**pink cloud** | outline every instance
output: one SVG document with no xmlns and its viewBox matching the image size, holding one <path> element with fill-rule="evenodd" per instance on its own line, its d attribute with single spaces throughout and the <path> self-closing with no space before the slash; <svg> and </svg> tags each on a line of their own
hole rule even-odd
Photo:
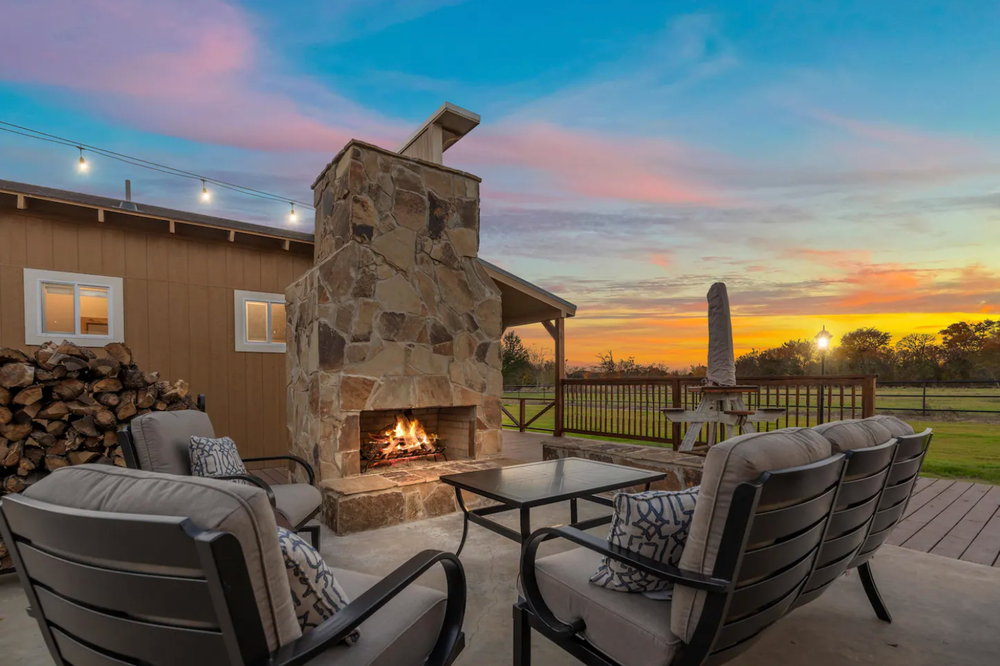
<svg viewBox="0 0 1000 666">
<path fill-rule="evenodd" d="M 483 128 L 458 145 L 449 155 L 474 169 L 512 167 L 537 173 L 547 181 L 541 185 L 580 197 L 602 199 L 616 199 L 655 204 L 722 205 L 726 199 L 714 188 L 683 175 L 686 159 L 697 151 L 689 146 L 657 138 L 604 136 L 589 132 L 564 128 L 545 123 L 534 123 L 523 125 L 501 125 Z"/>
<path fill-rule="evenodd" d="M 665 269 L 670 269 L 675 261 L 672 253 L 663 252 L 652 255 L 649 260 L 650 263 Z"/>
<path fill-rule="evenodd" d="M 0 24 L 0 79 L 70 89 L 82 94 L 81 102 L 141 129 L 204 142 L 271 151 L 303 150 L 333 152 L 360 130 L 369 132 L 369 141 L 401 136 L 406 130 L 367 120 L 353 104 L 327 93 L 328 107 L 321 110 L 307 109 L 288 92 L 291 88 L 309 84 L 292 78 L 268 78 L 267 57 L 252 30 L 250 18 L 240 9 L 219 0 L 116 0 L 31 2 L 18 0 L 5 8 L 4 20 Z M 338 114 L 337 124 L 320 118 L 321 113 Z"/>
</svg>

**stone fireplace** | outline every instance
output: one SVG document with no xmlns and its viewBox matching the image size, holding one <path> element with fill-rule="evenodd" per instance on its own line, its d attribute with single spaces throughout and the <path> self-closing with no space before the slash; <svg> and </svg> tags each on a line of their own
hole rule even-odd
<svg viewBox="0 0 1000 666">
<path fill-rule="evenodd" d="M 479 261 L 479 179 L 469 174 L 352 140 L 333 160 L 315 181 L 316 234 L 314 267 L 286 290 L 288 325 L 288 411 L 292 452 L 313 462 L 325 489 L 338 480 L 380 474 L 396 469 L 393 464 L 372 465 L 362 457 L 362 447 L 403 413 L 419 419 L 438 436 L 443 455 L 425 460 L 471 461 L 496 458 L 501 454 L 501 350 L 502 320 L 500 291 Z"/>
</svg>

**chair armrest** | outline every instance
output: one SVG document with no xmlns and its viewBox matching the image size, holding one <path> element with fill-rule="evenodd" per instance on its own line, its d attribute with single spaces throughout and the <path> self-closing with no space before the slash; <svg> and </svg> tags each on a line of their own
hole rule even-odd
<svg viewBox="0 0 1000 666">
<path fill-rule="evenodd" d="M 292 455 L 277 455 L 273 456 L 256 457 L 248 458 L 242 458 L 243 462 L 257 462 L 277 460 L 290 460 L 295 462 L 304 468 L 308 476 L 310 485 L 315 485 L 315 473 L 312 467 L 307 461 L 300 457 Z"/>
<path fill-rule="evenodd" d="M 447 586 L 447 607 L 441 631 L 431 653 L 426 662 L 426 666 L 446 666 L 463 639 L 461 628 L 464 618 L 466 599 L 466 584 L 463 566 L 455 554 L 426 549 L 409 560 L 350 603 L 332 617 L 301 638 L 280 648 L 272 654 L 271 663 L 277 666 L 297 666 L 305 663 L 323 651 L 343 640 L 362 623 L 412 583 L 436 563 L 441 563 L 445 571 Z"/>
<path fill-rule="evenodd" d="M 701 590 L 718 593 L 728 591 L 731 582 L 683 570 L 610 544 L 604 539 L 568 526 L 541 528 L 530 536 L 523 546 L 521 560 L 521 573 L 524 596 L 531 609 L 552 631 L 565 638 L 572 637 L 584 629 L 584 621 L 579 618 L 568 624 L 556 618 L 545 602 L 538 586 L 535 568 L 538 548 L 542 542 L 556 538 L 562 538 L 651 575 Z"/>
<path fill-rule="evenodd" d="M 204 477 L 220 480 L 243 480 L 259 487 L 265 491 L 272 508 L 276 508 L 276 501 L 273 492 L 268 484 L 261 479 L 250 474 L 240 474 L 234 475 Z"/>
</svg>

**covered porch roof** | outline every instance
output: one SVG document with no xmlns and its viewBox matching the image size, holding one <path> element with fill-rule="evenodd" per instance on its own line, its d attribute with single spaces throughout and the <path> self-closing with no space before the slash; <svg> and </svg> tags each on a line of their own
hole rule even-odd
<svg viewBox="0 0 1000 666">
<path fill-rule="evenodd" d="M 481 264 L 500 289 L 502 298 L 502 316 L 504 328 L 563 319 L 574 316 L 577 309 L 575 305 L 487 261 L 480 259 Z"/>
</svg>

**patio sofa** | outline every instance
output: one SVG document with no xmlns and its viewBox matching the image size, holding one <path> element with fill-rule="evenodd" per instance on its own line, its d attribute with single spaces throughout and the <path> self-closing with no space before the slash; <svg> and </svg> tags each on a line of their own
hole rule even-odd
<svg viewBox="0 0 1000 666">
<path fill-rule="evenodd" d="M 154 412 L 137 417 L 117 434 L 128 468 L 186 476 L 191 475 L 189 449 L 192 436 L 215 437 L 215 431 L 207 414 L 195 409 L 170 412 Z M 319 548 L 319 524 L 307 525 L 322 507 L 322 493 L 314 487 L 315 473 L 309 463 L 299 457 L 291 455 L 243 458 L 243 462 L 290 461 L 303 468 L 309 483 L 293 483 L 271 486 L 258 477 L 249 474 L 231 477 L 239 478 L 259 487 L 265 492 L 275 510 L 280 513 L 289 528 L 296 532 L 309 532 L 314 548 Z"/>
<path fill-rule="evenodd" d="M 170 475 L 98 465 L 83 465 L 58 470 L 19 495 L 7 495 L 0 503 L 0 533 L 10 548 L 31 607 L 53 659 L 59 664 L 237 664 L 363 666 L 369 664 L 447 666 L 465 646 L 462 628 L 466 598 L 465 576 L 460 561 L 450 553 L 429 550 L 418 554 L 383 579 L 342 569 L 331 570 L 350 598 L 350 603 L 304 636 L 300 628 L 278 539 L 274 512 L 261 488 L 211 479 Z M 438 563 L 446 570 L 447 593 L 411 583 Z M 361 637 L 350 647 L 342 640 L 360 626 Z"/>
<path fill-rule="evenodd" d="M 687 542 L 677 568 L 609 544 L 607 540 L 569 527 L 544 528 L 532 534 L 522 550 L 520 598 L 514 607 L 514 666 L 531 664 L 530 630 L 535 629 L 584 663 L 605 666 L 685 666 L 726 663 L 748 649 L 765 630 L 798 605 L 816 599 L 842 573 L 855 565 L 880 618 L 884 607 L 874 590 L 869 561 L 903 514 L 931 434 L 927 432 L 916 435 L 904 423 L 879 419 L 831 424 L 819 429 L 793 428 L 738 436 L 712 447 L 707 454 L 701 487 Z M 661 601 L 590 585 L 589 578 L 605 556 L 644 572 L 675 583 L 672 601 Z M 582 547 L 538 558 L 541 543 L 558 537 Z"/>
</svg>

